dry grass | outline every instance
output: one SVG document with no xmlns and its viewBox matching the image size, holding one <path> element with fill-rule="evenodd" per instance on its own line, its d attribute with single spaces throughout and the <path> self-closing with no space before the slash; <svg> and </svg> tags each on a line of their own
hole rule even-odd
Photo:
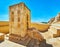
<svg viewBox="0 0 60 47">
<path fill-rule="evenodd" d="M 5 21 L 1 21 L 0 24 L 0 32 L 4 33 L 8 33 L 9 31 L 9 24 L 6 20 L 6 23 Z"/>
<path fill-rule="evenodd" d="M 7 21 L 0 21 L 0 26 L 8 26 L 9 24 L 9 22 Z"/>
<path fill-rule="evenodd" d="M 33 27 L 42 32 L 43 32 L 47 31 L 50 25 L 48 24 L 41 24 L 35 23 L 31 23 L 31 27 Z"/>
<path fill-rule="evenodd" d="M 49 26 L 49 24 L 41 24 L 35 23 L 31 23 L 31 27 L 33 27 L 42 32 L 46 32 L 44 31 L 48 30 Z M 9 22 L 8 21 L 4 22 L 6 21 L 0 21 L 0 32 L 4 33 L 8 33 L 9 31 Z"/>
<path fill-rule="evenodd" d="M 5 27 L 0 27 L 0 32 L 4 33 L 8 33 L 9 31 L 9 27 L 7 26 L 3 26 Z"/>
</svg>

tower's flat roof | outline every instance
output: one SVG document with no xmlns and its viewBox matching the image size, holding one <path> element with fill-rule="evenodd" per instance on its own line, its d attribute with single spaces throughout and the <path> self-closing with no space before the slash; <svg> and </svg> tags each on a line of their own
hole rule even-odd
<svg viewBox="0 0 60 47">
<path fill-rule="evenodd" d="M 30 11 L 30 9 L 26 6 L 24 2 L 20 2 L 20 3 L 15 4 L 8 7 L 12 7 L 20 4 L 24 4 L 26 8 Z"/>
</svg>

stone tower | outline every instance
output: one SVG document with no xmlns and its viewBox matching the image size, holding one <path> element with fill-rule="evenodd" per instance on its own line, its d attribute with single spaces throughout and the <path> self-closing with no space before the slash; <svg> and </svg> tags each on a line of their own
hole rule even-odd
<svg viewBox="0 0 60 47">
<path fill-rule="evenodd" d="M 28 47 L 39 47 L 41 42 L 44 40 L 44 39 L 40 33 L 40 32 L 37 31 L 37 30 L 30 27 L 30 22 L 31 24 L 30 19 L 30 11 L 26 6 L 24 3 L 19 3 L 21 4 L 17 4 L 9 7 L 10 13 L 9 26 L 9 34 L 10 32 L 9 36 L 9 40 L 20 44 Z"/>
<path fill-rule="evenodd" d="M 30 27 L 30 11 L 24 3 L 20 3 L 20 4 L 13 5 L 9 7 L 9 12 L 10 10 L 9 14 L 10 12 L 9 25 L 9 31 L 10 35 L 17 35 L 23 37 L 26 35 L 28 27 L 29 29 Z"/>
</svg>

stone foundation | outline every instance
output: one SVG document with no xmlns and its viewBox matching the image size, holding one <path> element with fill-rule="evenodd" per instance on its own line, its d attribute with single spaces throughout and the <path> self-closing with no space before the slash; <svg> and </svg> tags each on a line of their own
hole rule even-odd
<svg viewBox="0 0 60 47">
<path fill-rule="evenodd" d="M 22 37 L 17 35 L 11 34 L 10 33 L 9 40 L 14 42 L 17 43 L 22 44 L 20 45 L 25 45 L 26 46 L 31 39 L 32 38 L 27 37 L 29 36 Z"/>
<path fill-rule="evenodd" d="M 27 33 L 25 37 L 22 37 L 18 35 L 15 35 L 15 34 L 10 34 L 9 39 L 10 41 L 13 41 L 13 42 L 26 46 L 26 47 L 52 47 L 52 45 L 46 43 L 46 40 L 41 38 L 42 36 L 41 35 L 36 35 L 39 34 L 36 32 L 35 31 L 29 31 L 28 34 Z M 40 36 L 39 38 L 37 36 Z M 33 37 L 32 37 L 33 36 Z M 39 39 L 40 38 L 40 39 Z"/>
<path fill-rule="evenodd" d="M 41 42 L 42 42 L 44 41 L 40 41 L 37 39 L 31 38 L 31 37 L 27 35 L 24 37 L 23 38 L 20 36 L 12 34 L 10 34 L 9 39 L 11 41 L 25 46 L 30 47 L 40 47 Z"/>
</svg>

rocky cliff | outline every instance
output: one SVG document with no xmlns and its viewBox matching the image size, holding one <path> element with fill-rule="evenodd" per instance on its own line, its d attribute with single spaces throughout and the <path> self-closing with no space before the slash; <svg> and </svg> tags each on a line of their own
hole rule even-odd
<svg viewBox="0 0 60 47">
<path fill-rule="evenodd" d="M 56 18 L 51 18 L 49 22 L 47 23 L 51 24 L 55 19 Z"/>
<path fill-rule="evenodd" d="M 53 47 L 60 47 L 60 12 L 56 17 L 51 19 L 49 22 L 50 26 L 47 32 L 41 33 L 44 38 L 45 40 L 46 38 L 46 42 L 49 44 L 52 44 Z"/>
</svg>

